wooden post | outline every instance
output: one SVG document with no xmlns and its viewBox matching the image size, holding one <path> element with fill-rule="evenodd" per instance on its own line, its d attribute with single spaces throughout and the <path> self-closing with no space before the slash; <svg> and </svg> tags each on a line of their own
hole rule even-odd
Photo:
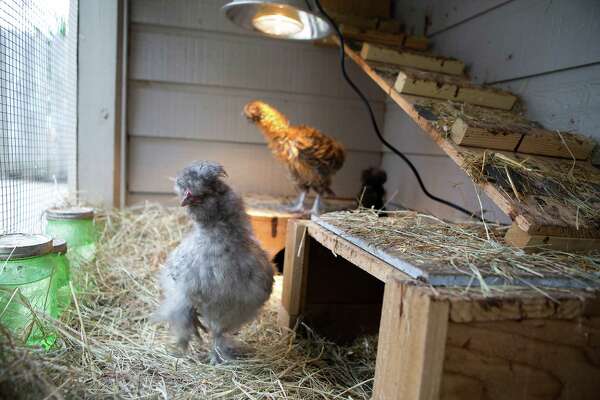
<svg viewBox="0 0 600 400">
<path fill-rule="evenodd" d="M 308 243 L 309 239 L 307 231 L 307 221 L 297 220 L 288 220 L 287 232 L 282 295 L 282 304 L 280 308 L 278 319 L 278 324 L 283 327 L 290 328 L 294 328 L 297 319 L 300 313 L 306 285 L 308 258 Z"/>
<path fill-rule="evenodd" d="M 448 303 L 435 301 L 422 289 L 392 277 L 386 284 L 379 336 L 373 399 L 380 400 L 398 400 L 402 399 L 431 400 L 439 398 L 445 350 L 449 311 Z"/>
</svg>

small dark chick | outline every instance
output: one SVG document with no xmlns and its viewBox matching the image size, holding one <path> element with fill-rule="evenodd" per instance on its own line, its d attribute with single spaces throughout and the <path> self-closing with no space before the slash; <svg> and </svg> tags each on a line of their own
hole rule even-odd
<svg viewBox="0 0 600 400">
<path fill-rule="evenodd" d="M 290 124 L 289 120 L 281 113 L 273 107 L 261 101 L 252 101 L 245 106 L 243 112 L 247 119 L 258 126 L 262 132 L 274 156 L 285 164 L 292 180 L 297 187 L 300 193 L 295 203 L 289 210 L 301 213 L 304 209 L 304 199 L 309 190 L 314 190 L 317 194 L 311 213 L 319 214 L 321 206 L 321 197 L 325 194 L 333 194 L 330 188 L 333 175 L 343 166 L 345 159 L 345 151 L 340 143 L 314 128 L 302 125 L 295 126 Z"/>
<path fill-rule="evenodd" d="M 362 188 L 358 198 L 361 202 L 361 205 L 366 208 L 372 208 L 376 210 L 383 210 L 385 193 L 384 185 L 387 180 L 387 175 L 384 170 L 374 167 L 370 167 L 362 172 L 361 180 L 362 182 Z"/>
<path fill-rule="evenodd" d="M 212 162 L 203 161 L 193 163 L 178 173 L 175 182 L 175 189 L 193 222 L 193 229 L 168 257 L 159 277 L 164 296 L 155 318 L 168 323 L 180 349 L 185 351 L 193 335 L 199 336 L 197 328 L 201 327 L 211 334 L 212 339 L 211 364 L 219 363 L 235 358 L 239 353 L 239 348 L 228 335 L 238 330 L 244 324 L 254 319 L 271 294 L 273 282 L 273 268 L 266 254 L 255 239 L 242 200 L 222 179 L 226 175 L 222 166 Z"/>
</svg>

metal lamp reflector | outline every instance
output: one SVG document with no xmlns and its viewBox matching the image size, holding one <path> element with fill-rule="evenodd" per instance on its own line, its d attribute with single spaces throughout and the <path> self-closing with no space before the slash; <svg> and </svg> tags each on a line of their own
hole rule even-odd
<svg viewBox="0 0 600 400">
<path fill-rule="evenodd" d="M 224 5 L 223 10 L 227 18 L 244 29 L 256 31 L 264 35 L 277 38 L 297 40 L 315 40 L 329 36 L 333 32 L 327 21 L 315 11 L 308 8 L 306 0 L 236 0 Z"/>
</svg>

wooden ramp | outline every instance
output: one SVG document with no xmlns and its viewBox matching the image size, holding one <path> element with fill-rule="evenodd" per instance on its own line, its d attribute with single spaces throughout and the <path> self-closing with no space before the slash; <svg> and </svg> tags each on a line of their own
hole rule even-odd
<svg viewBox="0 0 600 400">
<path fill-rule="evenodd" d="M 547 129 L 515 112 L 510 111 L 517 98 L 512 94 L 492 88 L 474 85 L 461 73 L 460 64 L 455 61 L 445 66 L 450 60 L 427 56 L 420 53 L 408 57 L 405 50 L 389 49 L 382 55 L 380 47 L 365 43 L 353 43 L 345 47 L 346 54 L 456 163 L 466 173 L 476 182 L 496 205 L 514 221 L 508 240 L 520 247 L 533 243 L 545 243 L 556 248 L 579 249 L 600 248 L 600 170 L 594 167 L 589 160 L 594 143 L 583 136 Z M 437 72 L 423 70 L 423 65 L 428 68 Z"/>
</svg>

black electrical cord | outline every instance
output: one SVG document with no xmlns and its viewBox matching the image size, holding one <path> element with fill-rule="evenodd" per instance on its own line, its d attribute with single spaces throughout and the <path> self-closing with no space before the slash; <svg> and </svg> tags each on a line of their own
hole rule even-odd
<svg viewBox="0 0 600 400">
<path fill-rule="evenodd" d="M 412 162 L 407 157 L 407 156 L 390 144 L 383 136 L 379 128 L 373 111 L 367 98 L 351 79 L 347 73 L 345 63 L 345 53 L 344 48 L 345 44 L 343 36 L 333 19 L 325 12 L 321 5 L 319 0 L 314 0 L 316 6 L 320 12 L 328 21 L 335 31 L 339 40 L 340 50 L 340 64 L 342 73 L 344 78 L 354 91 L 361 99 L 366 106 L 371 120 L 372 125 L 379 140 L 395 154 L 399 156 L 409 167 L 417 180 L 421 189 L 426 196 L 433 200 L 443 204 L 461 212 L 473 218 L 488 222 L 481 216 L 447 200 L 434 195 L 427 190 L 418 171 Z"/>
</svg>

